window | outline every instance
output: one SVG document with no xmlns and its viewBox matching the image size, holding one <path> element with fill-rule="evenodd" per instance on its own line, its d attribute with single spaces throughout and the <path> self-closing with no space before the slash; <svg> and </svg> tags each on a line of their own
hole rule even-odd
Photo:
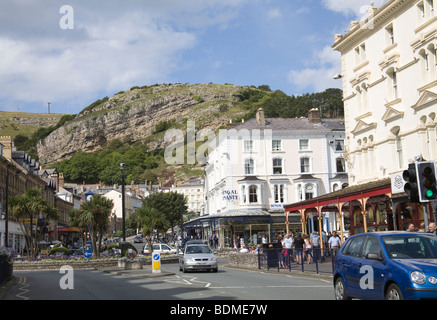
<svg viewBox="0 0 437 320">
<path fill-rule="evenodd" d="M 251 140 L 244 140 L 244 152 L 252 152 L 253 150 L 253 141 Z"/>
<path fill-rule="evenodd" d="M 336 169 L 337 173 L 341 173 L 345 172 L 345 162 L 343 158 L 337 158 L 336 161 Z"/>
<path fill-rule="evenodd" d="M 361 251 L 362 246 L 365 239 L 364 235 L 359 237 L 353 238 L 348 244 L 343 251 L 343 254 L 346 255 L 356 257 L 360 257 Z"/>
<path fill-rule="evenodd" d="M 282 151 L 282 141 L 280 140 L 272 140 L 272 151 Z"/>
<path fill-rule="evenodd" d="M 282 174 L 283 172 L 282 163 L 282 159 L 278 158 L 274 158 L 276 159 L 273 159 L 273 174 Z"/>
<path fill-rule="evenodd" d="M 335 151 L 343 151 L 344 149 L 343 150 L 344 146 L 344 140 L 335 140 Z"/>
<path fill-rule="evenodd" d="M 394 36 L 394 32 L 393 25 L 391 25 L 386 28 L 387 45 L 390 46 L 394 44 L 395 42 Z"/>
<path fill-rule="evenodd" d="M 253 185 L 249 186 L 249 203 L 258 203 L 257 188 L 258 190 L 257 186 Z"/>
<path fill-rule="evenodd" d="M 301 173 L 306 173 L 310 172 L 309 158 L 305 157 L 304 157 L 300 159 L 301 169 Z"/>
<path fill-rule="evenodd" d="M 367 255 L 370 254 L 375 254 L 379 257 L 382 257 L 382 252 L 380 243 L 378 239 L 379 238 L 377 238 L 373 236 L 369 236 L 363 248 L 362 256 L 363 258 L 367 258 Z"/>
<path fill-rule="evenodd" d="M 242 199 L 243 203 L 247 203 L 246 188 L 246 187 L 244 184 L 241 188 L 242 192 Z"/>
<path fill-rule="evenodd" d="M 355 48 L 356 64 L 359 65 L 365 62 L 366 60 L 366 46 L 364 43 L 359 46 L 360 47 Z"/>
<path fill-rule="evenodd" d="M 395 69 L 394 68 L 390 68 L 387 72 L 387 73 L 389 80 L 389 96 L 391 100 L 394 100 L 398 98 L 398 84 L 397 73 Z"/>
<path fill-rule="evenodd" d="M 250 175 L 254 174 L 254 160 L 252 159 L 247 159 L 246 158 L 244 167 L 245 173 L 245 175 Z"/>
<path fill-rule="evenodd" d="M 274 185 L 274 202 L 277 203 L 284 203 L 284 185 L 280 184 L 281 185 Z"/>
<path fill-rule="evenodd" d="M 311 199 L 314 197 L 314 186 L 312 184 L 308 184 L 307 186 L 306 184 L 305 191 L 305 198 L 306 200 Z"/>
<path fill-rule="evenodd" d="M 302 151 L 309 150 L 309 140 L 307 139 L 300 139 L 299 142 L 299 150 Z"/>
</svg>

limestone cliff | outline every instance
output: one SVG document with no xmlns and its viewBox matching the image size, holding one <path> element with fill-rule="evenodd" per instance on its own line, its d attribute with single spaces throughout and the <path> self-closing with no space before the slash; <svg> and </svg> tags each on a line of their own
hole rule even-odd
<svg viewBox="0 0 437 320">
<path fill-rule="evenodd" d="M 157 124 L 163 121 L 172 121 L 176 127 L 185 130 L 186 120 L 195 120 L 197 130 L 204 128 L 216 129 L 228 122 L 230 117 L 227 112 L 238 99 L 234 96 L 248 87 L 241 86 L 208 84 L 189 85 L 185 84 L 171 84 L 169 85 L 158 85 L 139 88 L 135 87 L 126 92 L 121 92 L 109 98 L 104 99 L 86 108 L 73 120 L 65 124 L 40 141 L 37 147 L 39 160 L 42 165 L 62 160 L 71 156 L 79 150 L 87 152 L 99 151 L 105 143 L 118 139 L 131 142 L 144 141 L 154 149 L 163 147 L 163 134 L 155 134 L 151 137 Z"/>
</svg>

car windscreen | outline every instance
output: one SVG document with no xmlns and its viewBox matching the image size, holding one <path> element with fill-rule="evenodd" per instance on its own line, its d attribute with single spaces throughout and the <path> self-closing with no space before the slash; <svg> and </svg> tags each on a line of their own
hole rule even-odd
<svg viewBox="0 0 437 320">
<path fill-rule="evenodd" d="M 414 234 L 410 234 L 406 233 L 401 235 L 383 236 L 383 241 L 387 250 L 388 255 L 393 259 L 416 259 L 431 258 L 429 259 L 437 258 L 437 236 L 429 234 L 420 235 Z"/>
<path fill-rule="evenodd" d="M 212 253 L 211 249 L 207 246 L 203 245 L 199 246 L 191 245 L 187 247 L 185 251 L 185 254 L 199 254 L 208 253 Z"/>
</svg>

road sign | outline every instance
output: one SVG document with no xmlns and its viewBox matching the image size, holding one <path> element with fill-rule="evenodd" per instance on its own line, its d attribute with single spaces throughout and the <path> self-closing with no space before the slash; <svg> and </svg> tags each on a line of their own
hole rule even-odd
<svg viewBox="0 0 437 320">
<path fill-rule="evenodd" d="M 160 253 L 153 253 L 152 256 L 152 273 L 161 273 L 160 265 Z"/>
<path fill-rule="evenodd" d="M 92 257 L 92 251 L 90 250 L 86 250 L 84 253 L 85 258 L 89 259 L 90 258 Z"/>
</svg>

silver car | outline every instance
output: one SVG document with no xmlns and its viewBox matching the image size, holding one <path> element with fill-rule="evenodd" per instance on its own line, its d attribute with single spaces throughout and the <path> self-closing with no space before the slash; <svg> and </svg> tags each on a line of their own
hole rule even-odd
<svg viewBox="0 0 437 320">
<path fill-rule="evenodd" d="M 211 270 L 217 273 L 218 269 L 217 259 L 214 253 L 208 245 L 202 244 L 187 244 L 184 250 L 179 259 L 179 270 L 185 272 L 193 270 Z"/>
</svg>

